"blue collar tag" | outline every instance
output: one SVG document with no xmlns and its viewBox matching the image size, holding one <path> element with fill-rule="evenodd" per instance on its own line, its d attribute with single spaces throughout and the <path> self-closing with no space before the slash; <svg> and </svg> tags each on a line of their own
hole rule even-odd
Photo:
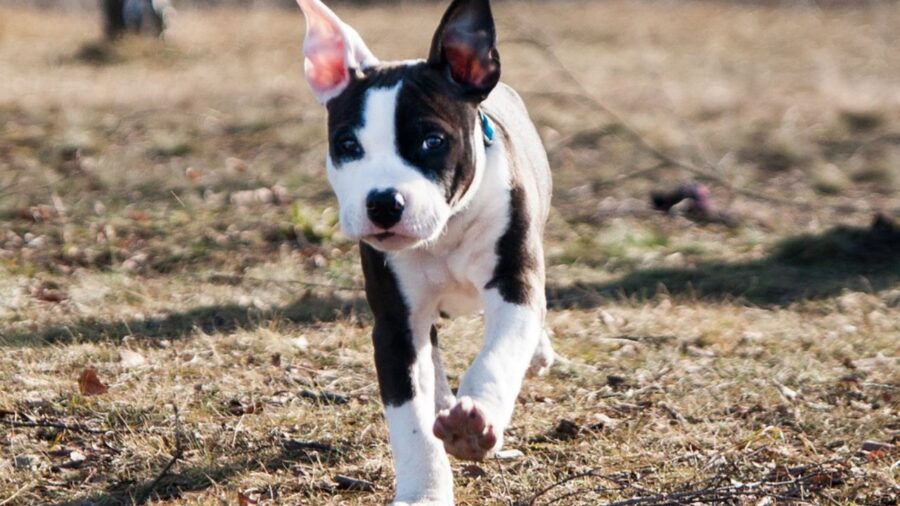
<svg viewBox="0 0 900 506">
<path fill-rule="evenodd" d="M 479 108 L 478 113 L 480 118 L 483 134 L 485 146 L 492 146 L 495 133 L 492 123 L 489 117 Z"/>
</svg>

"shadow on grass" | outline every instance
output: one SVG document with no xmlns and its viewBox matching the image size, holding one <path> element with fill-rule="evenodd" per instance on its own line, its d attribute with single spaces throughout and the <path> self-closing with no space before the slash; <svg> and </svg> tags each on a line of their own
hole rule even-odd
<svg viewBox="0 0 900 506">
<path fill-rule="evenodd" d="M 366 307 L 361 294 L 346 298 L 334 295 L 322 296 L 308 292 L 304 296 L 288 305 L 268 310 L 234 304 L 200 307 L 158 318 L 137 318 L 129 320 L 107 321 L 92 319 L 83 319 L 64 325 L 56 325 L 31 332 L 17 332 L 4 334 L 4 343 L 9 346 L 37 346 L 73 342 L 117 341 L 127 336 L 133 336 L 140 339 L 176 339 L 188 336 L 197 329 L 207 333 L 227 332 L 243 328 L 256 328 L 274 321 L 284 321 L 290 323 L 311 323 L 335 321 L 361 311 Z"/>
<path fill-rule="evenodd" d="M 862 291 L 880 291 L 900 284 L 900 226 L 879 215 L 869 228 L 839 226 L 819 235 L 804 235 L 788 238 L 777 245 L 769 256 L 756 261 L 740 262 L 708 261 L 691 268 L 674 268 L 639 270 L 610 283 L 579 283 L 563 287 L 548 287 L 548 302 L 551 308 L 586 308 L 595 307 L 612 299 L 624 297 L 639 300 L 646 300 L 662 293 L 710 301 L 739 300 L 762 306 L 786 306 L 796 301 L 830 298 L 847 289 Z"/>
<path fill-rule="evenodd" d="M 268 473 L 281 469 L 288 470 L 298 464 L 314 464 L 328 466 L 334 466 L 345 457 L 340 450 L 329 445 L 318 443 L 302 443 L 289 441 L 277 447 L 277 452 L 268 451 L 266 456 L 260 455 L 261 451 L 252 451 L 225 462 L 220 461 L 214 464 L 200 465 L 187 462 L 177 462 L 173 467 L 177 472 L 169 472 L 159 477 L 140 481 L 117 482 L 109 486 L 105 491 L 57 503 L 54 506 L 93 506 L 138 505 L 152 502 L 180 499 L 185 493 L 198 492 L 228 481 L 231 477 L 249 471 L 260 471 Z"/>
</svg>

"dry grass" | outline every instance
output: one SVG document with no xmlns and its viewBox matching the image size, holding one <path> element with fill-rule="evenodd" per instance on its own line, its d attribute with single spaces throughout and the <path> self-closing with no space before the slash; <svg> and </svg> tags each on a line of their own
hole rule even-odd
<svg viewBox="0 0 900 506">
<path fill-rule="evenodd" d="M 705 2 L 615 2 L 499 6 L 506 80 L 522 90 L 551 152 L 557 187 L 548 244 L 550 323 L 563 362 L 545 378 L 527 381 L 506 443 L 524 457 L 455 468 L 459 504 L 526 504 L 547 485 L 592 470 L 537 497 L 534 504 L 589 504 L 767 480 L 758 495 L 729 495 L 730 503 L 867 504 L 896 504 L 900 431 L 900 268 L 896 237 L 866 231 L 874 210 L 900 210 L 900 5 L 886 1 L 839 9 L 743 6 Z M 360 297 L 356 247 L 339 234 L 323 170 L 323 113 L 306 91 L 299 62 L 302 19 L 298 12 L 183 11 L 166 45 L 128 39 L 114 49 L 91 45 L 100 32 L 88 14 L 0 10 L 0 410 L 4 451 L 0 456 L 0 504 L 236 504 L 240 492 L 263 504 L 377 504 L 389 501 L 393 477 L 371 360 L 368 311 Z M 607 185 L 612 178 L 656 163 L 611 118 L 588 107 L 545 55 L 521 40 L 540 22 L 542 34 L 586 88 L 666 153 L 715 172 L 706 180 L 728 224 L 706 223 L 647 211 L 648 193 L 695 177 L 668 167 Z M 383 58 L 408 58 L 423 54 L 440 7 L 340 8 Z M 440 334 L 452 369 L 458 376 L 478 348 L 481 319 L 474 317 L 444 323 Z M 83 397 L 76 380 L 90 366 L 109 387 L 103 395 Z M 779 206 L 727 190 L 720 182 L 809 206 Z M 343 491 L 332 486 L 338 474 L 369 481 L 373 492 Z M 335 392 L 337 399 L 315 399 L 303 393 Z M 66 423 L 70 428 L 21 426 Z"/>
</svg>

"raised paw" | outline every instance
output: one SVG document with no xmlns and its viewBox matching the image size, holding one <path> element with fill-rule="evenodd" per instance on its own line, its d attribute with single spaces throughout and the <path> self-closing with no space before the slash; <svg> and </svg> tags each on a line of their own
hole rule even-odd
<svg viewBox="0 0 900 506">
<path fill-rule="evenodd" d="M 452 409 L 439 411 L 433 426 L 433 434 L 443 441 L 444 447 L 447 453 L 463 460 L 479 461 L 483 459 L 494 450 L 498 442 L 498 434 L 493 425 L 489 422 L 485 413 L 471 397 L 462 397 Z"/>
</svg>

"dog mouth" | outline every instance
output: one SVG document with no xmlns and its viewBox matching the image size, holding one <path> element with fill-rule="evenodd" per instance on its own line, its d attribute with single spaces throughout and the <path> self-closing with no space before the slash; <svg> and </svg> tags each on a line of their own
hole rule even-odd
<svg viewBox="0 0 900 506">
<path fill-rule="evenodd" d="M 402 233 L 387 231 L 369 234 L 364 237 L 364 240 L 377 249 L 384 251 L 398 251 L 412 247 L 420 242 L 421 240 Z"/>
</svg>

